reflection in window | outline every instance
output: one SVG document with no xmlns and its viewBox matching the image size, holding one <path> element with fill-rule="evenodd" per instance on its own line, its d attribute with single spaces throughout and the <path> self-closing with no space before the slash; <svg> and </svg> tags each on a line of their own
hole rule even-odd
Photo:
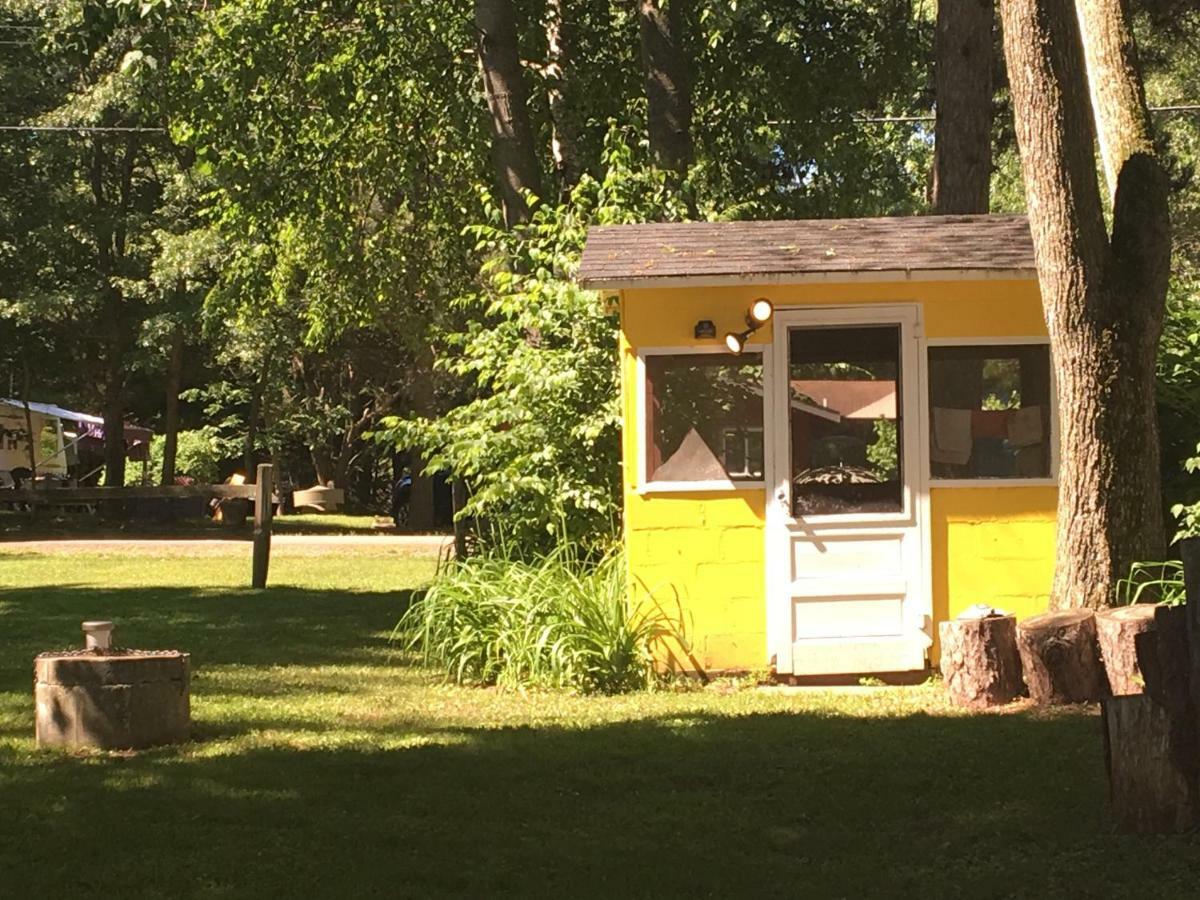
<svg viewBox="0 0 1200 900">
<path fill-rule="evenodd" d="M 762 372 L 762 354 L 746 353 L 736 357 L 719 354 L 655 355 L 645 357 L 647 422 L 646 470 L 649 482 L 761 481 L 764 473 Z"/>
<path fill-rule="evenodd" d="M 1050 370 L 1048 345 L 937 347 L 929 349 L 930 440 L 931 474 L 934 479 L 976 478 L 1045 478 L 1050 476 Z"/>
<path fill-rule="evenodd" d="M 900 397 L 900 328 L 886 326 L 796 328 L 789 334 L 790 428 L 793 510 L 796 516 L 869 512 L 898 512 L 903 510 Z"/>
</svg>

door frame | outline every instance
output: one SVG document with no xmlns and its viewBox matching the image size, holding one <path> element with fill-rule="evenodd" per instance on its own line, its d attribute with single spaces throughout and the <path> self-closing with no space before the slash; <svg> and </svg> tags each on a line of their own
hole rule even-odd
<svg viewBox="0 0 1200 900">
<path fill-rule="evenodd" d="M 767 653 L 779 674 L 790 674 L 794 671 L 789 523 L 795 522 L 790 509 L 791 462 L 789 392 L 789 329 L 796 326 L 899 325 L 901 329 L 901 400 L 908 425 L 904 430 L 903 469 L 908 504 L 905 513 L 871 516 L 871 523 L 900 526 L 914 516 L 918 559 L 906 601 L 906 622 L 920 615 L 925 647 L 932 645 L 934 628 L 932 586 L 928 413 L 926 398 L 926 346 L 922 305 L 917 302 L 778 306 L 775 313 L 770 354 L 764 354 L 765 533 Z M 858 515 L 820 516 L 821 524 L 853 526 Z"/>
</svg>

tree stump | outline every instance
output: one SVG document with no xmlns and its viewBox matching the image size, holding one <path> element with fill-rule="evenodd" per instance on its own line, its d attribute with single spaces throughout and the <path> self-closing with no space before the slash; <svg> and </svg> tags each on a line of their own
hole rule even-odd
<svg viewBox="0 0 1200 900">
<path fill-rule="evenodd" d="M 1090 702 L 1100 699 L 1104 691 L 1104 673 L 1099 659 L 1094 612 L 1084 609 L 1070 609 L 1043 614 L 1023 620 L 1017 625 L 1017 641 L 1030 698 L 1038 705 Z"/>
<path fill-rule="evenodd" d="M 1120 830 L 1133 833 L 1169 833 L 1187 830 L 1196 823 L 1200 806 L 1197 783 L 1195 734 L 1190 722 L 1181 720 L 1149 694 L 1109 697 L 1102 702 L 1106 762 L 1109 776 L 1113 816 Z"/>
<path fill-rule="evenodd" d="M 1098 643 L 1110 690 L 1113 696 L 1141 694 L 1145 692 L 1145 683 L 1139 663 L 1137 649 L 1138 635 L 1155 630 L 1155 604 L 1136 604 L 1096 612 L 1096 628 Z"/>
<path fill-rule="evenodd" d="M 941 648 L 940 665 L 951 700 L 957 705 L 972 708 L 983 708 L 1010 703 L 1022 690 L 1021 663 L 1016 641 L 1016 618 L 1010 615 L 945 621 L 939 625 Z"/>
</svg>

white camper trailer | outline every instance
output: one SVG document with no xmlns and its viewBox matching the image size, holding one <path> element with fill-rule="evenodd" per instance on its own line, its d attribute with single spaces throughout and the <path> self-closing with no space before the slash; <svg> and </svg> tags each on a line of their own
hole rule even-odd
<svg viewBox="0 0 1200 900">
<path fill-rule="evenodd" d="M 68 412 L 46 404 L 30 403 L 27 417 L 25 406 L 21 401 L 0 399 L 0 474 L 31 468 L 30 443 L 30 423 L 33 431 L 33 459 L 38 475 L 67 476 L 69 460 L 64 440 L 63 417 L 59 414 Z"/>
</svg>

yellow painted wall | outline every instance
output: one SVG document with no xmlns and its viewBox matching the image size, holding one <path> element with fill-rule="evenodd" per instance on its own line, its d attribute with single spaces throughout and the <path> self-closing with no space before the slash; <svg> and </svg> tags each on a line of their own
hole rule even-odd
<svg viewBox="0 0 1200 900">
<path fill-rule="evenodd" d="M 631 580 L 637 593 L 649 591 L 666 604 L 682 603 L 693 652 L 700 664 L 710 669 L 747 669 L 767 666 L 764 490 L 644 494 L 637 493 L 636 353 L 639 348 L 716 346 L 725 332 L 740 329 L 748 302 L 763 295 L 781 306 L 831 306 L 879 303 L 920 303 L 925 337 L 1032 337 L 1046 334 L 1039 293 L 1035 280 L 991 280 L 641 289 L 624 291 L 621 297 L 624 428 L 625 529 Z M 934 616 L 939 621 L 976 602 L 988 602 L 1025 616 L 1044 609 L 1053 568 L 1055 487 L 936 488 L 931 489 L 932 584 Z M 692 330 L 698 319 L 713 319 L 719 338 L 695 341 Z M 769 324 L 752 340 L 771 341 Z"/>
<path fill-rule="evenodd" d="M 1053 575 L 1057 489 L 1053 487 L 945 488 L 930 490 L 933 610 L 936 622 L 952 618 L 974 603 L 985 603 L 1016 614 L 1019 619 L 1045 611 Z M 938 655 L 935 636 L 934 660 Z"/>
</svg>

